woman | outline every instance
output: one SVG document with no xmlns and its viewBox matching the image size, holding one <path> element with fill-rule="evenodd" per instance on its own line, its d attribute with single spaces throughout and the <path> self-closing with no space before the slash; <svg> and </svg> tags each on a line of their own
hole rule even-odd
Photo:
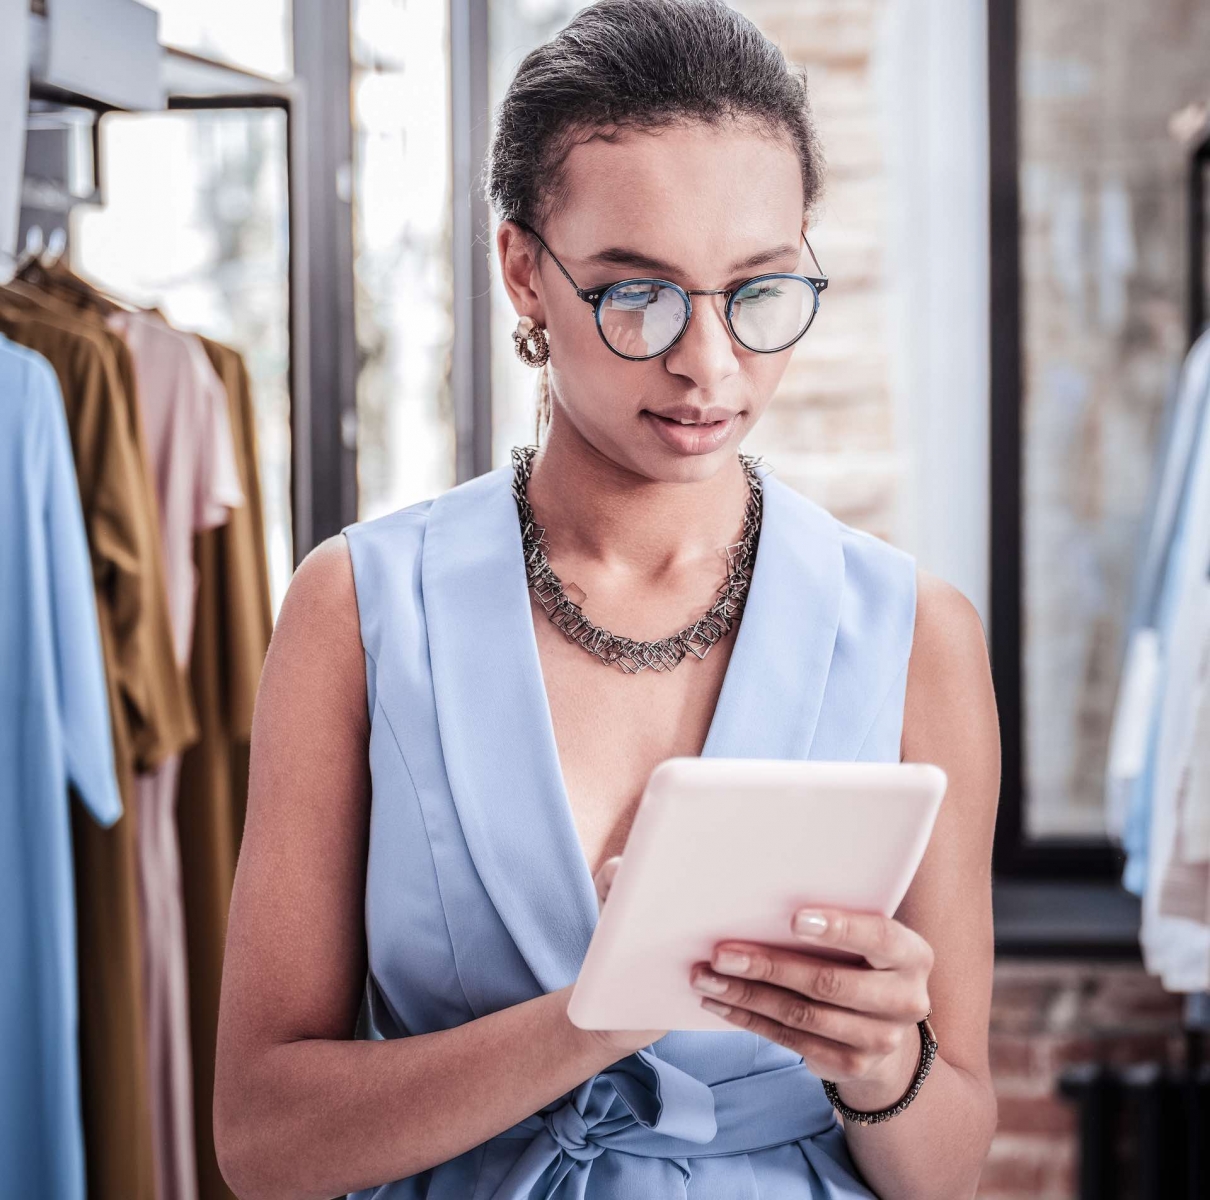
<svg viewBox="0 0 1210 1200">
<path fill-rule="evenodd" d="M 997 721 L 982 627 L 969 601 L 885 542 L 841 523 L 737 449 L 767 406 L 826 285 L 803 234 L 822 171 L 802 81 L 751 24 L 715 0 L 600 0 L 522 63 L 498 114 L 489 172 L 502 276 L 518 314 L 517 353 L 547 373 L 542 447 L 435 498 L 348 528 L 310 553 L 294 575 L 268 654 L 256 711 L 248 818 L 231 911 L 218 1052 L 215 1130 L 224 1172 L 241 1198 L 623 1198 L 951 1198 L 972 1196 L 997 1117 L 986 1053 L 992 958 L 990 851 L 999 776 Z M 664 757 L 700 754 L 931 761 L 950 779 L 928 851 L 895 919 L 838 911 L 797 952 L 745 945 L 749 962 L 717 956 L 691 972 L 704 1000 L 729 1005 L 720 1032 L 584 1032 L 567 1021 L 566 1002 L 648 773 Z M 863 1114 L 893 1108 L 911 1089 L 926 1055 L 919 1028 L 929 1010 L 939 1049 L 924 1082 L 889 1120 L 839 1123 L 822 1081 L 835 1084 L 835 1104 Z M 810 951 L 819 941 L 863 954 L 861 966 L 830 966 Z M 371 1039 L 353 1041 L 364 989 Z"/>
</svg>

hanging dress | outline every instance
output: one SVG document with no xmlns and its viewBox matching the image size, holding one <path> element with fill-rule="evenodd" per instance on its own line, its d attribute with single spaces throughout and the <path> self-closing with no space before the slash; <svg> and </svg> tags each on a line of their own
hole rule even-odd
<svg viewBox="0 0 1210 1200">
<path fill-rule="evenodd" d="M 368 1037 L 385 1039 L 444 1030 L 564 987 L 576 979 L 598 917 L 598 901 L 563 782 L 531 610 L 510 463 L 392 514 L 346 526 L 366 662 L 372 799 L 366 897 Z M 507 1130 L 455 1158 L 414 1175 L 351 1194 L 354 1200 L 801 1200 L 854 1200 L 872 1197 L 849 1156 L 843 1130 L 816 1075 L 787 1047 L 738 1028 L 734 1031 L 673 1031 L 615 1063 Z M 898 762 L 908 661 L 916 616 L 915 558 L 869 533 L 850 527 L 782 482 L 762 462 L 763 520 L 749 592 L 702 756 Z"/>
</svg>

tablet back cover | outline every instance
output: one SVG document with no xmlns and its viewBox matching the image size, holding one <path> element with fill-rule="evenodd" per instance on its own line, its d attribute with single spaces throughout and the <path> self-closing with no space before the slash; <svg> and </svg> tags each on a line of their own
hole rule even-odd
<svg viewBox="0 0 1210 1200">
<path fill-rule="evenodd" d="M 704 1008 L 688 980 L 693 963 L 710 960 L 714 944 L 725 939 L 751 940 L 848 961 L 864 960 L 795 938 L 788 927 L 793 911 L 808 905 L 829 905 L 893 916 L 923 855 L 946 787 L 946 773 L 937 765 L 921 763 L 873 763 L 680 757 L 665 760 L 652 771 L 569 1003 L 569 1018 L 579 1027 L 591 1029 L 736 1029 Z"/>
</svg>

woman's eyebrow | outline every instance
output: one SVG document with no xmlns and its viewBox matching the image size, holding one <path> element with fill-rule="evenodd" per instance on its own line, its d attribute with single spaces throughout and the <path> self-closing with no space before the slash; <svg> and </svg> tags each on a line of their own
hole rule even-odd
<svg viewBox="0 0 1210 1200">
<path fill-rule="evenodd" d="M 669 275 L 680 273 L 680 268 L 626 247 L 614 246 L 602 250 L 588 257 L 586 261 L 593 265 L 632 266 L 644 270 Z M 797 252 L 800 247 L 787 243 L 766 250 L 762 250 L 732 264 L 725 274 L 731 275 L 775 262 Z"/>
</svg>

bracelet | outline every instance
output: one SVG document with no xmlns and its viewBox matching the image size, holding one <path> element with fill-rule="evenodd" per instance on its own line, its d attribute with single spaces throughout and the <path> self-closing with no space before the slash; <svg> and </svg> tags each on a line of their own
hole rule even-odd
<svg viewBox="0 0 1210 1200">
<path fill-rule="evenodd" d="M 841 1100 L 835 1083 L 828 1080 L 821 1080 L 829 1101 L 845 1120 L 867 1125 L 886 1120 L 905 1109 L 915 1097 L 931 1067 L 937 1051 L 937 1040 L 928 1019 L 931 1014 L 931 1008 L 924 1018 L 917 1023 L 921 1037 L 921 1057 L 916 1073 L 907 1091 L 896 1103 L 886 1108 L 871 1112 L 864 1112 L 850 1108 Z"/>
</svg>

